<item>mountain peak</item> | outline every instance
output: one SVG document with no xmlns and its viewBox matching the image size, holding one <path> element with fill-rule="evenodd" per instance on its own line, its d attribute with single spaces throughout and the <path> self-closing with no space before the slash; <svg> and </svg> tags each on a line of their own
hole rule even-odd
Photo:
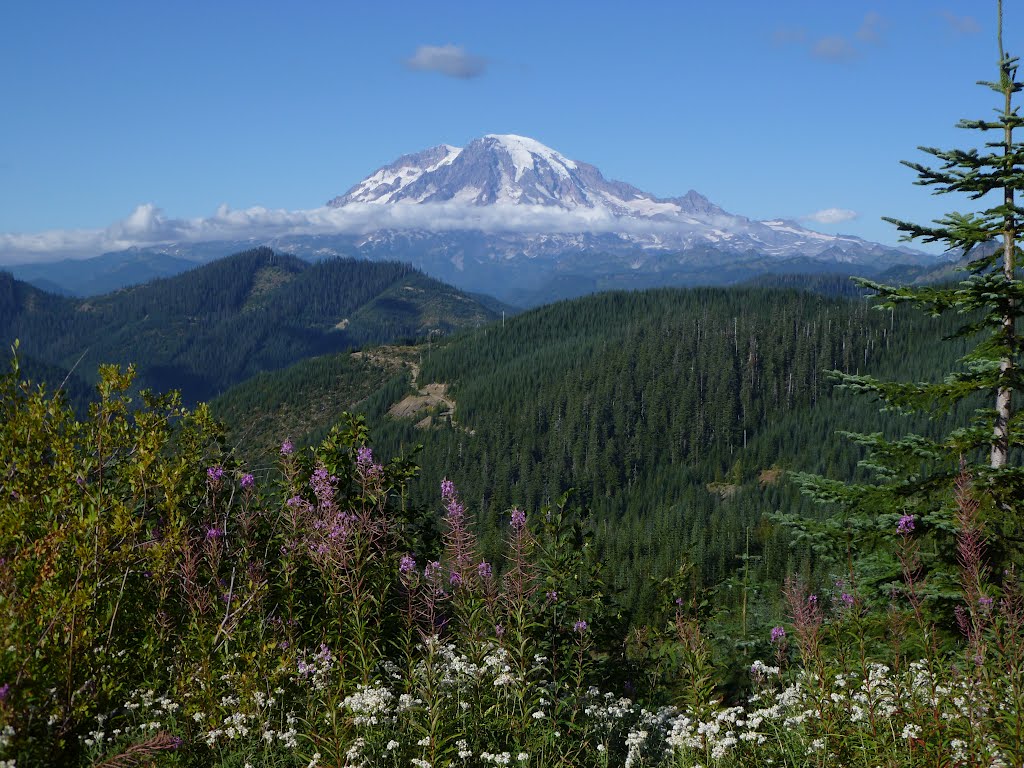
<svg viewBox="0 0 1024 768">
<path fill-rule="evenodd" d="M 692 188 L 680 197 L 661 198 L 624 182 L 606 179 L 596 166 L 571 159 L 529 136 L 490 133 L 471 141 L 462 148 L 444 144 L 403 157 L 379 169 L 328 205 L 334 207 L 362 204 L 414 206 L 444 203 L 444 209 L 405 210 L 397 219 L 403 228 L 431 231 L 439 216 L 446 221 L 445 231 L 516 232 L 536 246 L 541 240 L 593 236 L 613 241 L 634 253 L 684 252 L 709 248 L 721 252 L 759 255 L 769 259 L 809 258 L 826 262 L 861 262 L 886 258 L 892 249 L 851 238 L 814 232 L 794 222 L 778 220 L 758 221 L 726 211 Z M 645 257 L 634 257 L 631 268 L 640 269 Z M 602 240 L 602 250 L 612 247 Z"/>
<path fill-rule="evenodd" d="M 516 167 L 517 181 L 527 169 L 535 169 L 535 158 L 540 158 L 551 167 L 556 169 L 573 170 L 577 169 L 577 164 L 549 147 L 534 139 L 513 134 L 488 134 L 478 141 L 493 142 L 511 156 Z"/>
<path fill-rule="evenodd" d="M 710 201 L 704 195 L 692 189 L 684 195 L 676 198 L 672 198 L 672 201 L 680 206 L 681 210 L 689 214 L 701 216 L 713 216 L 728 215 L 724 210 Z"/>
<path fill-rule="evenodd" d="M 462 149 L 448 145 L 440 145 L 421 152 L 402 156 L 392 163 L 379 169 L 344 194 L 329 201 L 327 206 L 340 207 L 353 203 L 396 204 L 453 202 L 474 206 L 507 205 L 528 205 L 573 210 L 590 210 L 598 214 L 647 218 L 681 213 L 683 209 L 672 201 L 663 201 L 628 184 L 605 179 L 595 166 L 573 160 L 533 138 L 512 134 L 488 134 L 470 142 Z"/>
</svg>

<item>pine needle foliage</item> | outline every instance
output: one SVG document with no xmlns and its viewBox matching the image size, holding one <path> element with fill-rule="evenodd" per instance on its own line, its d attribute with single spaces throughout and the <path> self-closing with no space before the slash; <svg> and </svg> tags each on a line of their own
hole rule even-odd
<svg viewBox="0 0 1024 768">
<path fill-rule="evenodd" d="M 855 554 L 860 556 L 862 576 L 882 587 L 894 574 L 894 562 L 884 554 L 898 519 L 913 514 L 935 538 L 923 556 L 934 564 L 949 563 L 948 533 L 954 526 L 948 500 L 962 460 L 970 465 L 996 538 L 994 555 L 1006 565 L 1024 557 L 1024 533 L 1019 529 L 1024 505 L 1024 471 L 1021 467 L 1024 421 L 1013 401 L 1023 388 L 1021 318 L 1024 313 L 1024 283 L 1021 278 L 1020 222 L 1024 217 L 1018 194 L 1024 187 L 1024 143 L 1013 135 L 1024 123 L 1013 98 L 1024 86 L 1017 78 L 1018 59 L 1004 52 L 1002 40 L 1002 5 L 1000 1 L 998 79 L 978 82 L 999 95 L 994 118 L 960 120 L 958 127 L 978 133 L 982 149 L 919 148 L 932 157 L 930 164 L 904 161 L 917 175 L 916 184 L 932 188 L 934 194 L 962 194 L 982 208 L 968 213 L 952 212 L 926 226 L 888 217 L 907 241 L 944 244 L 950 252 L 962 254 L 965 279 L 949 285 L 891 286 L 863 279 L 857 282 L 874 291 L 877 309 L 890 310 L 905 304 L 934 317 L 949 313 L 962 317 L 962 325 L 950 338 L 964 338 L 972 345 L 957 369 L 938 382 L 883 381 L 871 376 L 831 372 L 839 388 L 878 398 L 884 410 L 900 413 L 919 412 L 935 416 L 975 408 L 973 419 L 937 440 L 914 435 L 895 438 L 880 433 L 847 435 L 866 449 L 862 465 L 874 475 L 874 481 L 850 486 L 808 474 L 797 477 L 804 491 L 817 500 L 840 506 L 831 528 L 814 530 L 790 518 L 803 535 L 831 550 L 834 560 L 853 566 Z M 931 583 L 941 593 L 941 577 Z"/>
</svg>

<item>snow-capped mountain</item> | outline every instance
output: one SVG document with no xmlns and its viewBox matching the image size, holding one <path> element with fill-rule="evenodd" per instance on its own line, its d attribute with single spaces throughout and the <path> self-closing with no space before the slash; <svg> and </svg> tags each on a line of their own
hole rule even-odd
<svg viewBox="0 0 1024 768">
<path fill-rule="evenodd" d="M 769 273 L 831 273 L 875 276 L 897 265 L 930 265 L 940 258 L 906 248 L 893 248 L 850 236 L 822 234 L 783 218 L 760 221 L 728 212 L 693 189 L 680 197 L 659 198 L 625 182 L 606 179 L 597 167 L 568 157 L 533 139 L 512 135 L 486 135 L 461 148 L 445 144 L 404 156 L 377 170 L 320 209 L 278 216 L 280 224 L 262 227 L 257 235 L 199 241 L 195 238 L 117 252 L 96 259 L 95 270 L 107 288 L 142 279 L 142 273 L 171 274 L 191 262 L 202 262 L 261 245 L 312 260 L 338 256 L 407 262 L 462 289 L 486 293 L 521 307 L 602 289 L 734 283 Z M 73 278 L 91 265 L 81 261 L 73 270 L 59 264 L 14 266 L 15 272 L 61 290 L 80 293 L 83 280 Z"/>
<path fill-rule="evenodd" d="M 893 249 L 854 237 L 822 234 L 785 220 L 758 221 L 727 212 L 694 190 L 675 198 L 659 198 L 624 182 L 607 180 L 596 166 L 571 159 L 533 139 L 517 135 L 490 135 L 471 141 L 464 149 L 445 144 L 405 156 L 378 170 L 326 205 L 334 209 L 359 204 L 404 206 L 440 204 L 489 208 L 498 213 L 516 211 L 515 222 L 522 222 L 521 210 L 538 208 L 566 212 L 565 219 L 546 219 L 559 224 L 553 234 L 564 235 L 568 232 L 618 234 L 634 249 L 678 250 L 706 246 L 779 258 L 801 257 L 852 264 L 868 263 L 900 253 L 904 259 L 919 255 L 908 249 Z"/>
<path fill-rule="evenodd" d="M 339 207 L 351 203 L 430 203 L 453 202 L 474 205 L 541 205 L 567 210 L 600 209 L 614 215 L 648 217 L 683 213 L 688 201 L 659 200 L 628 184 L 606 180 L 595 166 L 572 160 L 533 139 L 514 135 L 488 135 L 471 142 L 463 149 L 444 144 L 415 154 L 404 156 L 377 171 L 344 194 L 328 202 L 328 206 Z"/>
</svg>

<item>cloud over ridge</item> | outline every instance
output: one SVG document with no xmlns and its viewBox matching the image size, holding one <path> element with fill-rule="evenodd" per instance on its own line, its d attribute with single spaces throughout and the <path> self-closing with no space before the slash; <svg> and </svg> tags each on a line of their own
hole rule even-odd
<svg viewBox="0 0 1024 768">
<path fill-rule="evenodd" d="M 294 211 L 256 207 L 237 210 L 222 204 L 210 217 L 171 218 L 153 203 L 140 204 L 127 217 L 104 228 L 0 234 L 0 265 L 89 257 L 132 247 L 175 243 L 268 238 L 292 235 L 340 234 L 361 235 L 388 229 L 420 229 L 434 231 L 477 230 L 490 233 L 594 233 L 617 232 L 642 234 L 660 230 L 667 232 L 677 230 L 678 224 L 615 216 L 602 208 L 567 210 L 548 206 L 516 204 L 480 206 L 458 202 L 382 205 L 361 203 Z"/>
<path fill-rule="evenodd" d="M 831 207 L 800 217 L 806 221 L 811 221 L 820 224 L 830 225 L 852 220 L 858 218 L 858 212 L 848 209 Z"/>
</svg>

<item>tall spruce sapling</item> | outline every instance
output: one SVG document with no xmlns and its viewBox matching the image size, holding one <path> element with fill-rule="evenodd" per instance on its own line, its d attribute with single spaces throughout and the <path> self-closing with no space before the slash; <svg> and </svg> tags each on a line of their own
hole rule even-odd
<svg viewBox="0 0 1024 768">
<path fill-rule="evenodd" d="M 890 286 L 867 280 L 857 281 L 877 293 L 877 308 L 892 310 L 904 303 L 933 316 L 952 311 L 964 316 L 964 325 L 950 338 L 963 338 L 974 346 L 961 360 L 961 368 L 938 383 L 884 382 L 873 377 L 831 372 L 839 387 L 879 398 L 885 410 L 943 416 L 959 404 L 993 406 L 978 408 L 971 423 L 935 440 L 915 434 L 891 441 L 879 434 L 845 434 L 867 449 L 861 465 L 875 476 L 875 482 L 848 484 L 804 473 L 794 477 L 804 491 L 817 500 L 838 504 L 842 512 L 816 529 L 789 516 L 780 516 L 839 566 L 852 568 L 855 557 L 859 559 L 861 576 L 880 585 L 893 573 L 885 544 L 901 517 L 917 515 L 923 530 L 952 527 L 949 511 L 953 483 L 963 460 L 975 477 L 975 488 L 989 509 L 989 530 L 996 534 L 993 551 L 1005 566 L 1024 557 L 1024 531 L 1020 527 L 1024 501 L 1024 472 L 1019 464 L 1024 437 L 1020 410 L 1014 411 L 1014 393 L 1024 389 L 1021 364 L 1022 341 L 1019 319 L 1024 313 L 1024 292 L 1019 265 L 1020 225 L 1024 212 L 1015 195 L 1024 188 L 1024 144 L 1013 136 L 1024 123 L 1012 99 L 1024 86 L 1017 78 L 1018 59 L 1003 52 L 1002 3 L 998 4 L 999 78 L 994 82 L 978 82 L 998 93 L 1001 102 L 994 119 L 961 120 L 957 127 L 998 137 L 977 149 L 919 148 L 939 161 L 933 166 L 904 161 L 919 176 L 916 184 L 934 187 L 934 194 L 963 193 L 971 200 L 984 200 L 990 206 L 973 213 L 950 213 L 926 226 L 887 217 L 908 241 L 939 242 L 965 255 L 967 278 L 952 286 Z M 929 548 L 936 563 L 943 561 L 944 543 Z"/>
</svg>

